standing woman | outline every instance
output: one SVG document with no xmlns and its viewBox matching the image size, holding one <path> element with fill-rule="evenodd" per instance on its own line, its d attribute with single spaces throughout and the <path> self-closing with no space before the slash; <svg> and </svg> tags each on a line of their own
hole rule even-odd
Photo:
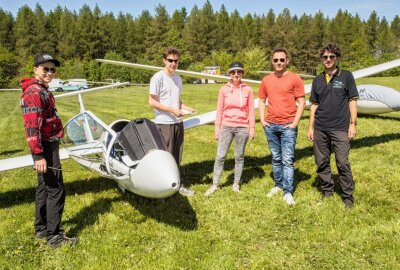
<svg viewBox="0 0 400 270">
<path fill-rule="evenodd" d="M 217 109 L 215 124 L 215 138 L 218 142 L 217 154 L 214 166 L 213 177 L 213 185 L 206 191 L 205 196 L 209 196 L 219 188 L 220 177 L 222 173 L 225 160 L 232 140 L 235 139 L 235 162 L 233 190 L 237 193 L 240 191 L 240 184 L 244 163 L 244 151 L 248 139 L 253 140 L 254 136 L 255 118 L 253 89 L 241 81 L 244 72 L 243 65 L 239 62 L 233 62 L 228 70 L 231 80 L 219 90 Z"/>
</svg>

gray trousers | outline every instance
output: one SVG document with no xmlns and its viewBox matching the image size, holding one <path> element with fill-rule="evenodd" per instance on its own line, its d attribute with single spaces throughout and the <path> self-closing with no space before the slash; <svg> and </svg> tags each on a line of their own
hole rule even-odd
<svg viewBox="0 0 400 270">
<path fill-rule="evenodd" d="M 181 123 L 169 124 L 157 124 L 157 126 L 163 138 L 167 148 L 167 151 L 172 154 L 179 168 L 180 166 L 183 148 L 184 134 L 184 129 L 183 122 L 179 122 Z"/>
<path fill-rule="evenodd" d="M 317 172 L 322 181 L 321 187 L 325 195 L 331 195 L 334 191 L 334 182 L 332 178 L 330 163 L 330 156 L 333 148 L 335 155 L 336 164 L 340 178 L 340 184 L 342 191 L 342 197 L 344 201 L 349 201 L 353 202 L 353 194 L 355 186 L 349 161 L 350 141 L 348 137 L 348 132 L 342 131 L 326 131 L 314 130 L 314 140 L 313 149 L 315 157 L 315 161 L 318 167 Z"/>
<path fill-rule="evenodd" d="M 234 147 L 235 157 L 234 182 L 235 183 L 239 184 L 241 179 L 242 174 L 244 165 L 244 153 L 246 145 L 248 138 L 248 128 L 242 127 L 232 127 L 222 126 L 219 138 L 216 158 L 214 166 L 213 177 L 213 185 L 219 185 L 220 177 L 222 173 L 225 160 L 231 143 L 234 138 L 235 140 L 235 149 Z"/>
</svg>

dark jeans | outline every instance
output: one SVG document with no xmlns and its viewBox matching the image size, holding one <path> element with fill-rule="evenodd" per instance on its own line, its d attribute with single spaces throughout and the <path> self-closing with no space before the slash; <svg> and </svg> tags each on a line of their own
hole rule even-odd
<svg viewBox="0 0 400 270">
<path fill-rule="evenodd" d="M 268 142 L 268 145 L 270 149 L 272 158 L 272 168 L 275 186 L 280 188 L 284 190 L 284 194 L 289 193 L 293 194 L 294 174 L 294 168 L 295 146 L 298 132 L 297 128 L 286 128 L 284 124 L 270 124 L 270 126 L 265 126 L 264 129 Z"/>
<path fill-rule="evenodd" d="M 35 224 L 34 222 L 35 229 L 37 232 L 47 227 L 47 237 L 48 239 L 55 235 L 59 234 L 61 221 L 65 202 L 65 192 L 59 156 L 59 142 L 42 142 L 44 153 L 44 158 L 46 159 L 47 165 L 49 167 L 57 168 L 58 170 L 48 168 L 45 174 L 38 174 L 38 184 L 35 201 Z"/>
<path fill-rule="evenodd" d="M 183 121 L 179 123 L 173 124 L 157 124 L 157 126 L 165 142 L 167 149 L 168 152 L 172 154 L 179 168 L 181 162 L 181 158 L 183 149 L 184 131 Z"/>
<path fill-rule="evenodd" d="M 334 191 L 334 182 L 332 178 L 330 163 L 330 157 L 332 150 L 334 150 L 337 169 L 340 177 L 340 184 L 342 191 L 342 197 L 344 201 L 349 201 L 353 202 L 353 193 L 355 188 L 355 184 L 353 178 L 349 161 L 350 140 L 348 137 L 348 132 L 344 131 L 324 131 L 314 130 L 314 140 L 313 149 L 316 163 L 318 167 L 317 172 L 322 181 L 321 188 L 325 195 L 331 195 Z"/>
</svg>

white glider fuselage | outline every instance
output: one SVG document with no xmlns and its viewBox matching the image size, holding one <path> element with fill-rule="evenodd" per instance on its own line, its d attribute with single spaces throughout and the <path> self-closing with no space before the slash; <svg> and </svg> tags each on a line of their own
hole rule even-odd
<svg viewBox="0 0 400 270">
<path fill-rule="evenodd" d="M 180 186 L 180 176 L 178 167 L 172 155 L 167 151 L 156 149 L 149 151 L 144 157 L 139 160 L 132 160 L 127 154 L 119 142 L 118 136 L 121 129 L 130 121 L 124 120 L 118 120 L 114 122 L 109 126 L 104 123 L 88 110 L 72 118 L 65 126 L 66 136 L 65 140 L 67 145 L 65 147 L 70 156 L 81 165 L 100 174 L 105 177 L 115 180 L 123 191 L 127 190 L 133 193 L 150 198 L 166 198 L 176 193 Z M 77 145 L 82 144 L 82 146 L 90 144 L 97 146 L 89 148 L 92 151 L 81 151 L 77 155 Z M 91 133 L 89 138 L 93 138 L 94 142 L 87 142 L 87 128 L 84 126 L 88 126 Z M 97 152 L 92 150 L 97 148 Z"/>
</svg>

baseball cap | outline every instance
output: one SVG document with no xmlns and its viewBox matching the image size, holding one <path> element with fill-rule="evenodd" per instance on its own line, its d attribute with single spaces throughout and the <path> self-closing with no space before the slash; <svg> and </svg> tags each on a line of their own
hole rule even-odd
<svg viewBox="0 0 400 270">
<path fill-rule="evenodd" d="M 244 72 L 243 64 L 239 62 L 234 62 L 230 64 L 228 71 L 228 73 L 234 70 L 240 70 Z"/>
<path fill-rule="evenodd" d="M 39 54 L 35 60 L 35 64 L 34 66 L 36 67 L 46 62 L 53 62 L 57 67 L 60 66 L 60 62 L 52 57 L 51 55 L 47 54 Z"/>
</svg>

